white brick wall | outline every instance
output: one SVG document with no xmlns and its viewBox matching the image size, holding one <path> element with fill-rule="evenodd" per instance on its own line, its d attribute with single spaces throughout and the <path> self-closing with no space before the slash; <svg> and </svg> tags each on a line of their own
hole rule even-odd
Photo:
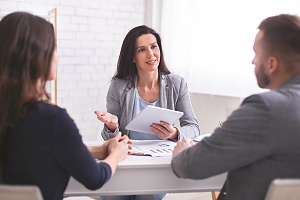
<svg viewBox="0 0 300 200">
<path fill-rule="evenodd" d="M 110 80 L 116 69 L 116 64 L 122 41 L 128 31 L 135 26 L 145 24 L 145 17 L 146 13 L 145 6 L 145 0 L 0 0 L 0 15 L 2 16 L 14 11 L 26 11 L 38 15 L 46 16 L 49 10 L 57 7 L 58 52 L 60 56 L 58 70 L 58 105 L 66 109 L 70 115 L 75 121 L 82 135 L 84 140 L 91 140 L 95 139 L 99 122 L 93 113 L 95 109 L 105 110 L 105 99 Z"/>
</svg>

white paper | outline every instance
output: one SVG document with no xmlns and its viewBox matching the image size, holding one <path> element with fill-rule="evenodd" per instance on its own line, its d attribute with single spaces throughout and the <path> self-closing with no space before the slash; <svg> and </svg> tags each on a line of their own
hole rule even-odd
<svg viewBox="0 0 300 200">
<path fill-rule="evenodd" d="M 148 155 L 154 157 L 171 156 L 176 143 L 171 141 L 165 140 L 133 140 L 132 139 L 133 143 L 132 145 L 131 143 L 132 149 L 131 151 L 133 155 Z"/>
</svg>

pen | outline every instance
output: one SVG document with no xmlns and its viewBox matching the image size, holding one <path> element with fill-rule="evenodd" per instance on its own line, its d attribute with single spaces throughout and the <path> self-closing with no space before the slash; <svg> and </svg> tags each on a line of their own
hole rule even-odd
<svg viewBox="0 0 300 200">
<path fill-rule="evenodd" d="M 148 154 L 146 154 L 142 152 L 131 152 L 131 155 L 144 156 L 151 156 Z"/>
</svg>

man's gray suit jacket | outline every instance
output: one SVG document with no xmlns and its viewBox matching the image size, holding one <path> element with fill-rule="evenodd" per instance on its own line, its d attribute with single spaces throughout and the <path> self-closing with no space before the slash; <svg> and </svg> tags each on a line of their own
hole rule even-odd
<svg viewBox="0 0 300 200">
<path fill-rule="evenodd" d="M 300 74 L 284 84 L 281 88 L 267 92 L 250 96 L 244 100 L 240 107 L 232 113 L 221 127 L 217 128 L 211 136 L 204 139 L 201 142 L 177 155 L 172 161 L 172 167 L 174 172 L 178 177 L 196 179 L 202 179 L 222 173 L 228 172 L 226 188 L 226 200 L 263 200 L 270 182 L 276 178 L 300 178 Z"/>
</svg>

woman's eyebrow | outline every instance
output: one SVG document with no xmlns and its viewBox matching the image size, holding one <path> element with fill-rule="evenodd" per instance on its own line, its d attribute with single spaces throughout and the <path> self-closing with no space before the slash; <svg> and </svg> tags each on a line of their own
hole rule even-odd
<svg viewBox="0 0 300 200">
<path fill-rule="evenodd" d="M 136 47 L 136 49 L 141 48 L 146 46 L 141 45 L 143 46 L 140 46 Z M 150 43 L 149 47 L 150 46 L 154 44 L 157 44 L 157 42 L 152 42 L 154 43 Z"/>
</svg>

